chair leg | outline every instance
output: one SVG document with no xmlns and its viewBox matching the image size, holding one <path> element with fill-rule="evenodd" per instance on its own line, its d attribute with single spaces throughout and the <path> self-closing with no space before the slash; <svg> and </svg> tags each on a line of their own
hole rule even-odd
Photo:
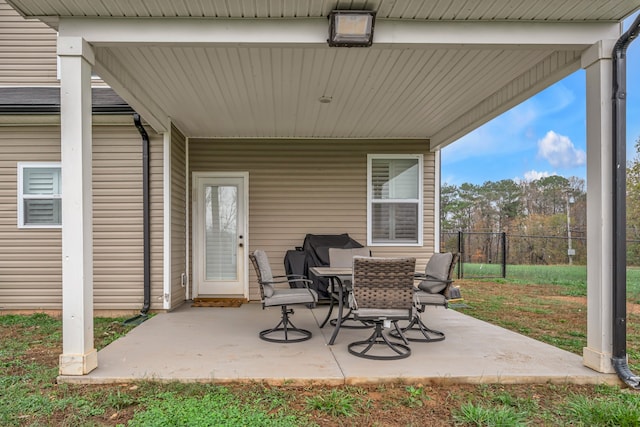
<svg viewBox="0 0 640 427">
<path fill-rule="evenodd" d="M 411 350 L 408 345 L 389 341 L 386 336 L 382 333 L 382 322 L 375 322 L 375 330 L 367 340 L 354 342 L 348 345 L 348 352 L 356 356 L 376 360 L 394 360 L 406 358 L 411 355 Z M 391 349 L 396 354 L 387 355 L 369 354 L 368 352 L 376 345 L 382 345 Z M 364 348 L 360 350 L 355 349 L 364 346 Z M 393 321 L 397 329 L 397 322 Z"/>
<path fill-rule="evenodd" d="M 401 333 L 394 330 L 389 333 L 390 336 L 400 339 L 403 334 L 407 341 L 420 342 L 435 342 L 445 340 L 445 335 L 443 332 L 431 329 L 423 323 L 420 317 L 420 313 L 416 313 L 410 322 L 406 327 L 400 329 Z M 422 337 L 414 332 L 419 331 L 423 337 Z"/>
<path fill-rule="evenodd" d="M 325 318 L 319 327 L 322 328 L 329 322 L 333 309 L 335 302 L 333 296 L 330 296 L 330 303 L 328 312 Z"/>
<path fill-rule="evenodd" d="M 282 316 L 280 322 L 273 328 L 261 331 L 258 336 L 265 341 L 280 343 L 292 343 L 306 341 L 312 337 L 312 333 L 307 330 L 298 328 L 290 321 L 289 316 L 294 314 L 293 309 L 289 309 L 285 306 L 281 306 Z M 273 336 L 280 336 L 284 335 L 284 338 L 275 338 L 270 334 L 276 334 Z M 293 335 L 293 338 L 289 338 L 289 335 Z"/>
<path fill-rule="evenodd" d="M 352 309 L 349 309 L 346 315 L 343 316 L 341 322 L 341 328 L 354 329 L 369 329 L 374 326 L 373 322 L 362 320 L 357 320 L 353 317 L 352 313 Z M 336 327 L 337 319 L 330 319 L 330 324 Z M 347 321 L 356 322 L 356 324 L 346 324 Z"/>
</svg>

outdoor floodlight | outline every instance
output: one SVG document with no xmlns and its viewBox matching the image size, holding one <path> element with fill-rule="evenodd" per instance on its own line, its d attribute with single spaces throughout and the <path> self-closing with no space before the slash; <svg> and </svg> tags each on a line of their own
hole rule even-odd
<svg viewBox="0 0 640 427">
<path fill-rule="evenodd" d="M 330 12 L 329 17 L 329 34 L 328 45 L 334 47 L 368 47 L 372 45 L 375 15 L 376 11 L 335 10 Z"/>
</svg>

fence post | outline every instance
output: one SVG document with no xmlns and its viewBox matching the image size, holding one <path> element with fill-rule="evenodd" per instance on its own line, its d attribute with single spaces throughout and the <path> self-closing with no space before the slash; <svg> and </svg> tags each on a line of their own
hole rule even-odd
<svg viewBox="0 0 640 427">
<path fill-rule="evenodd" d="M 458 233 L 458 252 L 460 255 L 458 263 L 458 267 L 457 278 L 459 279 L 463 278 L 463 274 L 464 256 L 463 232 L 460 230 Z"/>
<path fill-rule="evenodd" d="M 502 246 L 502 278 L 505 279 L 506 277 L 507 252 L 507 248 L 506 247 L 507 243 L 506 236 L 506 232 L 502 232 L 501 234 Z"/>
</svg>

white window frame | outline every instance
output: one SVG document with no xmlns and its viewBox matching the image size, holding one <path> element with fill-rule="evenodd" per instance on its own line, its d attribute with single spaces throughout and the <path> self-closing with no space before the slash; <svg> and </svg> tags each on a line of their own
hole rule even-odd
<svg viewBox="0 0 640 427">
<path fill-rule="evenodd" d="M 424 160 L 422 154 L 367 154 L 367 246 L 381 246 L 396 247 L 400 246 L 409 247 L 419 247 L 423 246 L 424 222 L 424 191 L 423 187 L 424 175 Z M 374 242 L 372 234 L 373 216 L 372 205 L 374 201 L 381 201 L 373 199 L 372 170 L 372 159 L 418 159 L 418 199 L 384 199 L 384 203 L 416 203 L 418 206 L 417 230 L 418 236 L 418 241 L 413 243 L 403 242 Z"/>
<path fill-rule="evenodd" d="M 61 162 L 20 162 L 17 164 L 18 170 L 18 177 L 17 181 L 18 189 L 17 216 L 18 224 L 18 228 L 39 228 L 37 229 L 46 228 L 62 228 L 62 224 L 24 224 L 24 202 L 25 196 L 23 193 L 24 185 L 24 170 L 34 168 L 56 168 L 61 169 Z M 62 194 L 52 194 L 54 195 L 40 196 L 27 196 L 27 199 L 62 199 Z"/>
</svg>

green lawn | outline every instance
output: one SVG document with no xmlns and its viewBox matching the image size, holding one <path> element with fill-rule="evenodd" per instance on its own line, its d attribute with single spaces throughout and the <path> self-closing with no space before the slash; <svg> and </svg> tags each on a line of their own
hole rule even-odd
<svg viewBox="0 0 640 427">
<path fill-rule="evenodd" d="M 306 386 L 270 386 L 259 383 L 226 385 L 167 383 L 145 381 L 126 384 L 88 386 L 56 383 L 58 356 L 61 351 L 61 320 L 41 313 L 29 316 L 3 315 L 0 320 L 0 427 L 43 426 L 324 426 L 502 426 L 640 426 L 640 392 L 615 387 L 541 384 L 451 385 L 408 384 L 398 383 L 363 386 L 346 385 L 333 387 L 310 384 Z M 577 298 L 561 299 L 545 298 L 545 295 L 565 295 L 584 290 L 584 281 L 576 272 L 578 267 L 541 267 L 539 275 L 546 274 L 543 284 L 531 284 L 524 281 L 460 281 L 467 306 L 464 312 L 574 352 L 579 352 L 586 341 L 584 317 Z M 122 319 L 96 318 L 94 324 L 96 348 L 100 349 L 129 331 L 132 327 L 123 325 Z M 629 316 L 629 353 L 632 370 L 638 369 L 640 332 L 635 317 Z"/>
<path fill-rule="evenodd" d="M 560 285 L 566 288 L 564 292 L 568 295 L 579 296 L 586 296 L 587 268 L 583 265 L 506 265 L 506 279 L 498 279 L 507 282 L 525 284 L 549 284 Z M 496 264 L 483 264 L 465 263 L 463 267 L 464 279 L 501 278 L 501 266 Z M 627 293 L 629 302 L 640 303 L 640 267 L 628 267 L 627 272 Z"/>
</svg>

